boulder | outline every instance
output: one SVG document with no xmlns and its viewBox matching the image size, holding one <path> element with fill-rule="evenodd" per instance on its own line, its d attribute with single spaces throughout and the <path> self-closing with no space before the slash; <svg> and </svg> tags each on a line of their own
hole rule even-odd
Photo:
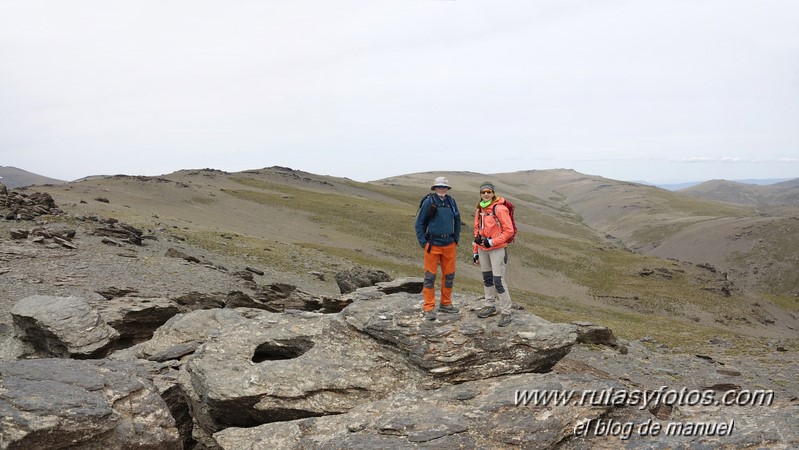
<svg viewBox="0 0 799 450">
<path fill-rule="evenodd" d="M 386 273 L 382 271 L 373 269 L 367 269 L 357 266 L 347 271 L 336 273 L 335 279 L 341 293 L 346 294 L 354 291 L 359 288 L 363 287 L 372 286 L 380 282 L 386 282 L 391 281 L 391 277 Z"/>
<path fill-rule="evenodd" d="M 210 337 L 185 363 L 181 372 L 180 383 L 189 396 L 194 418 L 208 435 L 230 426 L 247 427 L 272 422 L 343 413 L 360 404 L 386 397 L 395 392 L 416 388 L 424 380 L 424 373 L 410 363 L 400 354 L 350 327 L 337 316 L 300 312 L 288 314 L 276 314 L 258 310 L 240 309 L 240 314 L 247 315 L 247 320 L 236 321 Z"/>
<path fill-rule="evenodd" d="M 603 345 L 617 349 L 621 353 L 626 354 L 628 350 L 624 345 L 620 344 L 618 340 L 611 330 L 605 327 L 589 322 L 572 322 L 572 324 L 576 326 L 577 338 L 577 342 L 579 343 Z"/>
<path fill-rule="evenodd" d="M 38 350 L 55 357 L 81 359 L 105 357 L 119 337 L 119 333 L 105 322 L 96 310 L 84 299 L 76 296 L 58 297 L 35 295 L 21 300 L 10 310 L 17 336 L 22 341 L 30 343 Z"/>
<path fill-rule="evenodd" d="M 181 441 L 168 407 L 149 380 L 148 370 L 143 363 L 127 363 L 104 360 L 82 361 L 51 358 L 0 362 L 0 414 L 2 421 L 0 428 L 0 448 L 53 449 L 60 448 L 123 449 L 182 449 Z"/>
</svg>

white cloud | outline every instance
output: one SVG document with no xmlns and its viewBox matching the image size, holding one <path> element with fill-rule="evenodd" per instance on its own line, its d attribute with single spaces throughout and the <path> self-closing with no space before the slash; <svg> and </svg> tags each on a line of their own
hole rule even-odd
<svg viewBox="0 0 799 450">
<path fill-rule="evenodd" d="M 760 159 L 749 159 L 738 157 L 733 157 L 726 156 L 722 157 L 693 157 L 685 158 L 678 161 L 692 163 L 756 163 L 767 162 Z"/>
</svg>

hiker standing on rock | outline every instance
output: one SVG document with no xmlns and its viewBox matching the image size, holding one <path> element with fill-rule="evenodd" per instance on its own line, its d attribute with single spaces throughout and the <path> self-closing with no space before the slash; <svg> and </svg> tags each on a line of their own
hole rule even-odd
<svg viewBox="0 0 799 450">
<path fill-rule="evenodd" d="M 455 200 L 447 194 L 451 188 L 446 177 L 438 177 L 431 188 L 433 192 L 426 196 L 422 201 L 415 223 L 415 230 L 419 244 L 424 250 L 424 275 L 423 292 L 424 302 L 423 309 L 425 316 L 428 320 L 436 320 L 436 301 L 434 288 L 438 266 L 441 266 L 442 277 L 441 294 L 439 310 L 448 313 L 456 313 L 460 310 L 452 304 L 451 296 L 455 274 L 457 245 L 460 237 L 461 221 L 459 212 Z"/>
<path fill-rule="evenodd" d="M 485 182 L 480 185 L 480 200 L 477 205 L 474 221 L 474 241 L 473 260 L 475 265 L 479 264 L 483 277 L 485 296 L 485 306 L 476 314 L 480 318 L 485 318 L 502 313 L 497 326 L 504 327 L 511 323 L 511 313 L 512 301 L 504 280 L 504 276 L 508 259 L 507 246 L 509 242 L 516 235 L 510 211 L 503 198 L 496 196 L 493 183 Z"/>
</svg>

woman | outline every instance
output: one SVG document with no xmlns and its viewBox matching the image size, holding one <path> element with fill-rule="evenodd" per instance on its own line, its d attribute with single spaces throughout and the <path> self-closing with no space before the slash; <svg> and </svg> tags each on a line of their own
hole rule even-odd
<svg viewBox="0 0 799 450">
<path fill-rule="evenodd" d="M 474 220 L 474 242 L 473 259 L 475 265 L 480 265 L 484 282 L 485 296 L 485 306 L 476 314 L 480 318 L 486 318 L 501 313 L 498 326 L 503 327 L 508 326 L 511 322 L 511 312 L 512 302 L 504 281 L 504 276 L 508 259 L 507 246 L 509 240 L 514 236 L 514 230 L 509 210 L 505 205 L 505 198 L 496 196 L 493 184 L 485 181 L 480 187 L 480 200 L 478 204 Z"/>
</svg>

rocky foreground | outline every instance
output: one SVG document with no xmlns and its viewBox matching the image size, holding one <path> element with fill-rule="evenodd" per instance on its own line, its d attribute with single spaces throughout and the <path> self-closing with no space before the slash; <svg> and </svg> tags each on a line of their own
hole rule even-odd
<svg viewBox="0 0 799 450">
<path fill-rule="evenodd" d="M 331 314 L 288 309 L 280 313 L 250 307 L 210 308 L 178 313 L 163 300 L 123 296 L 99 305 L 77 297 L 30 296 L 18 302 L 11 311 L 16 333 L 5 345 L 6 356 L 11 348 L 18 359 L 0 362 L 1 448 L 237 449 L 316 448 L 629 448 L 791 448 L 799 444 L 798 404 L 774 402 L 766 406 L 692 406 L 664 397 L 645 406 L 626 395 L 634 391 L 620 381 L 589 371 L 552 370 L 578 342 L 600 342 L 616 353 L 630 351 L 603 328 L 585 324 L 552 324 L 524 311 L 515 311 L 512 326 L 498 329 L 495 318 L 476 319 L 477 299 L 456 296 L 461 314 L 442 314 L 433 323 L 420 317 L 422 297 L 417 293 L 421 279 L 407 279 L 360 289 L 339 299 L 348 306 Z M 573 399 L 535 399 L 534 393 L 556 395 L 574 394 Z M 127 329 L 122 325 L 144 315 L 151 318 Z M 124 338 L 141 341 L 124 349 L 115 348 Z M 151 337 L 142 340 L 143 325 L 154 326 Z M 652 432 L 653 424 L 659 424 L 660 433 Z"/>
</svg>

